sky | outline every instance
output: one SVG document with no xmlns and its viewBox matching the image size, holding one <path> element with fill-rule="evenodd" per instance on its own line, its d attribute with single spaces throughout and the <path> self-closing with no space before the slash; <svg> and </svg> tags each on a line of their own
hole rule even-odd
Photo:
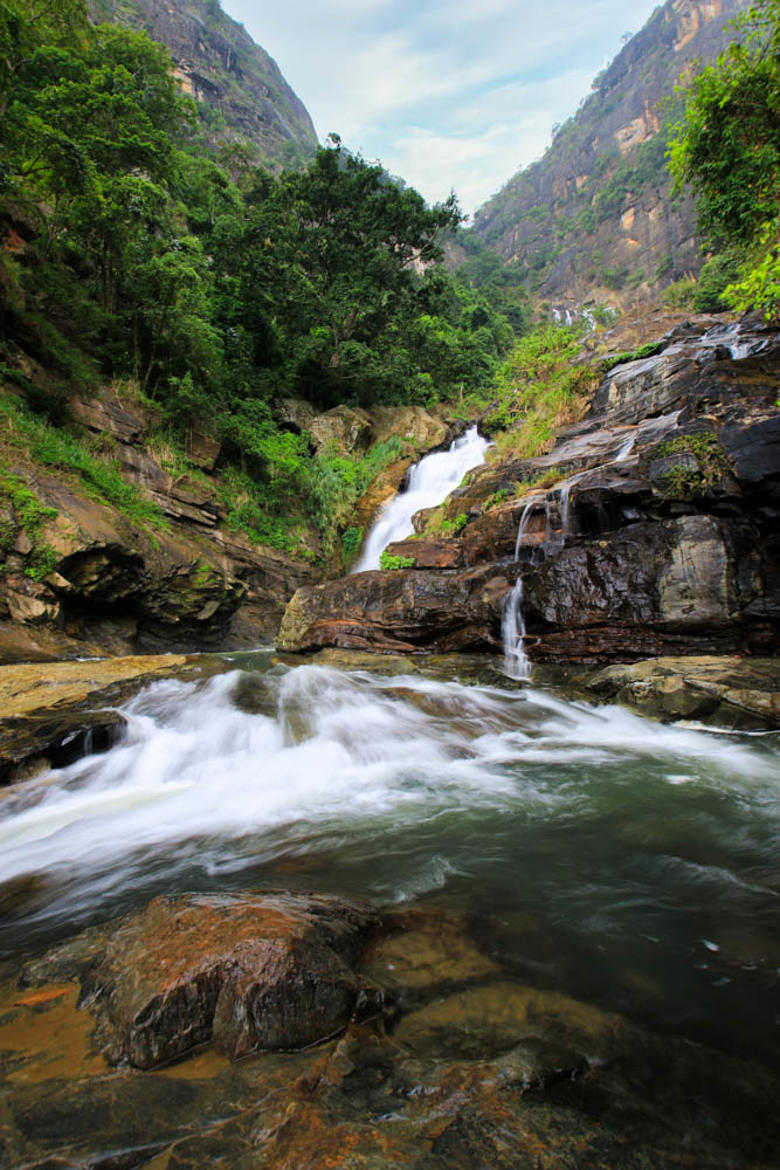
<svg viewBox="0 0 780 1170">
<path fill-rule="evenodd" d="M 256 0 L 222 0 L 223 6 L 276 61 L 286 79 L 309 110 L 321 142 L 330 131 L 340 134 L 345 146 L 402 177 L 432 204 L 445 199 L 454 188 L 463 211 L 472 213 L 522 167 L 540 157 L 551 140 L 552 127 L 574 113 L 596 74 L 620 51 L 624 34 L 638 32 L 656 6 L 656 0 L 277 0 L 272 4 L 258 4 Z"/>
</svg>

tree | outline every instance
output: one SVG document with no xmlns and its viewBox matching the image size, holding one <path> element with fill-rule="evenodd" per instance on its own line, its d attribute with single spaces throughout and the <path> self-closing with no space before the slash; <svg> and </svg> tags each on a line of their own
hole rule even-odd
<svg viewBox="0 0 780 1170">
<path fill-rule="evenodd" d="M 682 90 L 685 102 L 683 117 L 676 127 L 669 148 L 669 165 L 678 187 L 690 183 L 696 200 L 698 222 L 708 247 L 714 252 L 727 252 L 742 266 L 741 280 L 731 285 L 728 298 L 734 307 L 745 308 L 751 301 L 771 314 L 780 308 L 772 288 L 780 282 L 779 255 L 780 223 L 780 0 L 761 0 L 733 22 L 742 38 L 732 43 L 714 64 L 700 71 Z"/>
</svg>

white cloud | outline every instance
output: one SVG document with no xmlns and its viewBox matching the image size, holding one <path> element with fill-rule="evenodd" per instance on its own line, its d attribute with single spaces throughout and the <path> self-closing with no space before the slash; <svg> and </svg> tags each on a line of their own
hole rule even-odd
<svg viewBox="0 0 780 1170">
<path fill-rule="evenodd" d="M 518 169 L 543 153 L 553 124 L 565 120 L 588 90 L 590 80 L 618 49 L 627 24 L 636 32 L 654 9 L 654 0 L 549 0 L 534 5 L 524 0 L 450 0 L 334 0 L 289 0 L 283 5 L 257 7 L 248 0 L 222 0 L 226 8 L 277 61 L 284 75 L 308 108 L 321 136 L 336 130 L 346 145 L 382 162 L 434 202 L 455 189 L 464 208 L 470 213 Z"/>
</svg>

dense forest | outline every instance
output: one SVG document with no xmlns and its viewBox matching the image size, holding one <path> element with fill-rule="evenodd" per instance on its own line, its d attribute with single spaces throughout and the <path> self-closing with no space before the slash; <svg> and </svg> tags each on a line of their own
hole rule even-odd
<svg viewBox="0 0 780 1170">
<path fill-rule="evenodd" d="M 377 468 L 357 469 L 346 460 L 313 458 L 306 436 L 278 429 L 271 401 L 297 395 L 315 406 L 418 403 L 427 405 L 484 388 L 528 320 L 520 293 L 507 305 L 506 289 L 495 275 L 467 283 L 448 274 L 440 264 L 442 239 L 462 220 L 454 197 L 434 208 L 378 166 L 348 152 L 334 134 L 306 169 L 273 174 L 251 165 L 239 145 L 210 158 L 194 104 L 182 95 L 164 48 L 131 29 L 89 22 L 81 0 L 26 4 L 13 0 L 2 6 L 0 215 L 5 246 L 0 254 L 4 372 L 34 410 L 55 422 L 65 393 L 113 380 L 157 405 L 170 440 L 184 437 L 193 420 L 222 440 L 224 459 L 241 505 L 232 518 L 260 539 L 284 546 L 287 526 L 280 521 L 306 506 L 327 533 L 331 518 L 326 498 L 353 494 Z M 25 377 L 20 351 L 48 372 L 46 382 Z"/>
<path fill-rule="evenodd" d="M 535 407 L 518 365 L 533 317 L 519 273 L 466 232 L 466 261 L 454 276 L 442 266 L 443 245 L 463 221 L 455 196 L 434 208 L 380 166 L 349 152 L 334 133 L 305 168 L 272 173 L 254 165 L 239 143 L 213 155 L 194 103 L 182 94 L 165 49 L 134 29 L 90 22 L 83 0 L 4 0 L 0 7 L 0 368 L 7 391 L 0 401 L 6 428 L 41 461 L 78 469 L 93 482 L 110 483 L 108 472 L 67 428 L 66 396 L 109 382 L 155 407 L 168 445 L 181 451 L 194 424 L 220 440 L 222 484 L 230 523 L 262 542 L 294 549 L 295 522 L 314 523 L 327 551 L 347 525 L 349 508 L 393 451 L 392 443 L 362 459 L 314 449 L 306 432 L 281 424 L 273 403 L 295 396 L 321 411 L 337 405 L 457 403 L 460 411 L 502 400 L 498 417 L 517 417 L 521 382 L 524 414 Z M 739 21 L 743 41 L 695 79 L 670 152 L 679 183 L 692 182 L 721 288 L 731 281 L 733 306 L 777 308 L 778 0 L 764 0 Z M 547 328 L 542 348 L 568 359 L 578 347 Z M 550 437 L 552 413 L 540 419 L 539 435 Z"/>
</svg>

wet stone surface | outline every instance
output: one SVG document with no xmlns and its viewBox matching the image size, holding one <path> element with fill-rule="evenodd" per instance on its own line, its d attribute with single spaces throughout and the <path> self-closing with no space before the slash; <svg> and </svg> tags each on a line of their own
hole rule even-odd
<svg viewBox="0 0 780 1170">
<path fill-rule="evenodd" d="M 769 1169 L 777 1147 L 777 1080 L 762 1066 L 652 1033 L 585 1002 L 510 979 L 470 932 L 467 917 L 434 905 L 388 912 L 378 933 L 361 936 L 360 975 L 388 988 L 388 998 L 326 1043 L 299 1052 L 263 1053 L 232 1063 L 212 1044 L 157 1072 L 110 1068 L 99 1050 L 103 1032 L 79 1000 L 78 975 L 87 988 L 147 967 L 140 952 L 125 950 L 126 970 L 119 972 L 110 947 L 140 928 L 138 915 L 109 931 L 91 931 L 25 968 L 23 988 L 16 979 L 0 987 L 1 1165 L 13 1169 L 194 1170 L 207 1165 L 274 1170 L 411 1167 L 421 1170 L 607 1168 L 638 1170 L 656 1166 Z M 355 908 L 280 896 L 265 903 L 265 934 L 279 933 L 280 918 L 319 919 L 344 942 L 356 928 Z M 223 898 L 221 908 L 237 929 L 247 927 L 247 898 L 227 912 Z M 178 956 L 169 951 L 173 968 L 194 968 L 186 945 Z M 213 953 L 214 936 L 201 918 L 201 952 Z M 159 946 L 166 939 L 153 903 L 144 926 L 157 925 Z M 56 975 L 61 982 L 29 986 Z"/>
</svg>

